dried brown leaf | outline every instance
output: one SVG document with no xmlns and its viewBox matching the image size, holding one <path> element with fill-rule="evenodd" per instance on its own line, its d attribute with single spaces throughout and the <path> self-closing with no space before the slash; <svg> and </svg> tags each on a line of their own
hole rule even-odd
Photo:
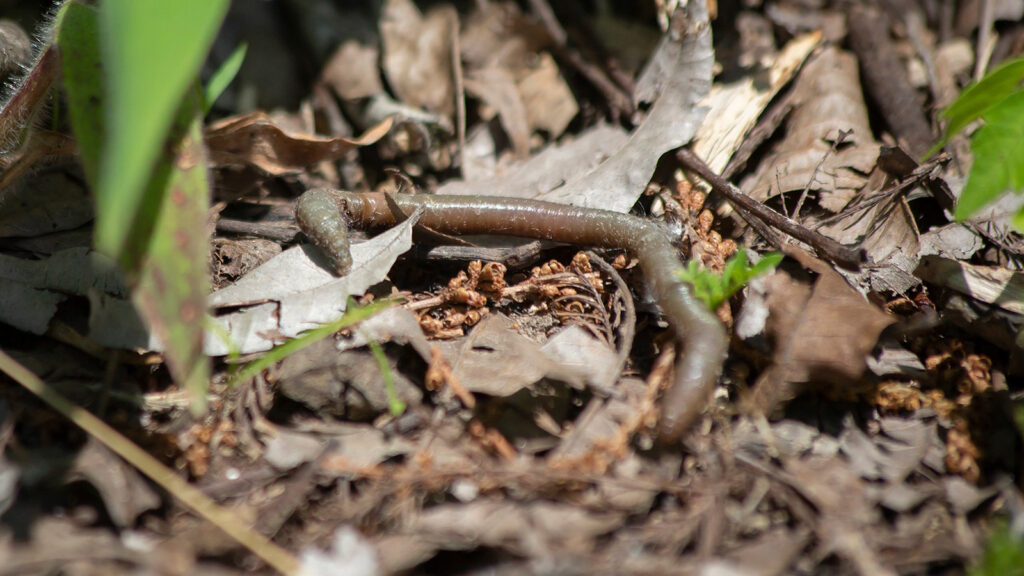
<svg viewBox="0 0 1024 576">
<path fill-rule="evenodd" d="M 380 22 L 380 26 L 383 48 L 383 68 L 391 86 L 400 100 L 410 106 L 423 108 L 451 119 L 455 109 L 455 92 L 452 68 L 452 42 L 458 26 L 458 17 L 454 10 L 448 5 L 438 7 L 423 15 L 411 0 L 388 0 L 384 6 Z"/>
<path fill-rule="evenodd" d="M 205 138 L 213 166 L 253 166 L 275 176 L 293 173 L 324 160 L 338 160 L 354 148 L 374 143 L 390 130 L 392 123 L 390 118 L 371 128 L 358 138 L 328 137 L 292 134 L 281 128 L 264 112 L 255 112 L 245 115 L 228 118 L 211 125 L 206 130 Z"/>
<path fill-rule="evenodd" d="M 818 381 L 840 386 L 857 382 L 866 368 L 866 359 L 883 329 L 895 321 L 891 316 L 870 304 L 827 264 L 792 246 L 786 246 L 783 251 L 820 276 L 811 288 L 796 282 L 780 271 L 768 279 L 768 305 L 770 312 L 768 328 L 776 344 L 772 365 L 759 379 L 753 392 L 753 405 L 757 410 L 771 411 L 778 403 L 791 397 L 796 391 L 793 386 Z"/>
</svg>

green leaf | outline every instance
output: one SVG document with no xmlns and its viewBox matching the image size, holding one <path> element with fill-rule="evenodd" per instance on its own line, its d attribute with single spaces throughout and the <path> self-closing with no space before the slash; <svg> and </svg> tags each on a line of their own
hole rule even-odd
<svg viewBox="0 0 1024 576">
<path fill-rule="evenodd" d="M 208 114 L 213 105 L 236 76 L 242 65 L 247 51 L 247 44 L 243 42 L 237 46 L 229 56 L 214 73 L 211 77 L 204 92 L 203 113 Z"/>
<path fill-rule="evenodd" d="M 972 576 L 1024 576 L 1024 542 L 1004 522 L 1000 522 L 990 535 L 981 561 L 968 572 Z"/>
<path fill-rule="evenodd" d="M 104 99 L 104 81 L 98 39 L 98 15 L 95 8 L 71 2 L 64 6 L 57 35 L 57 42 L 61 52 L 63 83 L 67 98 L 73 132 L 78 145 L 80 158 L 90 187 L 96 190 L 104 133 L 103 103 Z"/>
<path fill-rule="evenodd" d="M 152 230 L 144 225 L 131 225 L 145 201 L 146 185 L 179 107 L 195 77 L 226 12 L 229 0 L 103 0 L 99 11 L 101 55 L 105 66 L 107 99 L 105 103 L 106 140 L 102 155 L 96 197 L 95 247 L 99 251 L 120 259 L 127 242 L 145 244 Z"/>
<path fill-rule="evenodd" d="M 198 88 L 194 88 L 182 103 L 152 177 L 145 190 L 145 212 L 150 220 L 153 231 L 150 244 L 132 248 L 131 258 L 141 266 L 139 281 L 132 294 L 133 302 L 164 345 L 165 361 L 176 383 L 191 393 L 193 411 L 198 414 L 204 411 L 209 379 L 209 361 L 202 351 L 209 278 L 206 262 L 209 254 L 208 236 L 206 230 L 209 201 L 209 187 L 206 154 L 203 139 Z"/>
<path fill-rule="evenodd" d="M 974 157 L 974 162 L 966 184 L 955 210 L 955 216 L 958 221 L 964 220 L 1008 190 L 1019 190 L 1024 184 L 1024 90 L 1020 90 L 1006 97 L 982 115 L 985 123 L 972 138 L 971 147 Z"/>
<path fill-rule="evenodd" d="M 1024 77 L 1024 57 L 1005 63 L 962 92 L 958 98 L 942 114 L 950 120 L 943 138 L 925 156 L 930 156 L 942 148 L 950 139 L 958 134 L 968 125 L 979 118 L 1014 91 Z"/>
<path fill-rule="evenodd" d="M 693 259 L 689 262 L 686 269 L 680 270 L 677 274 L 680 279 L 691 284 L 695 296 L 705 302 L 711 310 L 716 310 L 726 301 L 756 276 L 774 269 L 783 258 L 782 253 L 771 253 L 764 255 L 757 264 L 750 266 L 745 249 L 741 248 L 738 252 L 726 262 L 721 275 L 716 275 L 705 269 Z"/>
</svg>

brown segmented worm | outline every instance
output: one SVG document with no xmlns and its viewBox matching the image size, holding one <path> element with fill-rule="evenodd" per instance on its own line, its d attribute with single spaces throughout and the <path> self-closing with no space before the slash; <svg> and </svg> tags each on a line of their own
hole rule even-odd
<svg viewBox="0 0 1024 576">
<path fill-rule="evenodd" d="M 362 194 L 328 189 L 313 189 L 301 195 L 296 204 L 296 221 L 305 234 L 325 252 L 339 275 L 346 273 L 352 262 L 349 252 L 348 227 L 377 228 L 395 224 L 403 215 L 423 208 L 419 224 L 445 234 L 499 234 L 548 240 L 583 245 L 624 248 L 638 258 L 647 284 L 683 344 L 675 366 L 675 380 L 662 403 L 661 437 L 668 441 L 677 441 L 695 421 L 709 402 L 728 350 L 728 340 L 724 327 L 704 303 L 694 297 L 689 286 L 678 279 L 676 273 L 682 266 L 665 230 L 656 222 L 616 212 L 525 199 L 481 196 L 423 195 L 371 193 Z"/>
</svg>

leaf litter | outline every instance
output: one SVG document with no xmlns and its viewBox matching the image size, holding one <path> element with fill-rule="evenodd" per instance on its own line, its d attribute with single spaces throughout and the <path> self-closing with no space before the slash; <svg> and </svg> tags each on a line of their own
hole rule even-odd
<svg viewBox="0 0 1024 576">
<path fill-rule="evenodd" d="M 598 14 L 544 2 L 480 4 L 474 9 L 386 0 L 367 10 L 316 2 L 318 17 L 251 18 L 251 52 L 294 60 L 316 80 L 302 105 L 290 102 L 274 77 L 242 70 L 205 129 L 219 225 L 210 260 L 217 287 L 208 302 L 218 326 L 207 335 L 207 353 L 217 356 L 206 416 L 195 418 L 152 351 L 162 348 L 126 299 L 124 285 L 83 248 L 92 212 L 73 171 L 40 161 L 73 153 L 59 134 L 39 129 L 4 161 L 2 197 L 4 348 L 17 348 L 19 360 L 114 424 L 321 573 L 551 572 L 772 574 L 814 572 L 872 574 L 962 572 L 979 556 L 991 520 L 1015 497 L 1020 435 L 1009 412 L 1020 404 L 1020 238 L 998 222 L 999 209 L 961 225 L 950 222 L 950 201 L 965 185 L 962 163 L 910 158 L 910 168 L 895 172 L 882 157 L 901 138 L 860 84 L 858 55 L 846 49 L 842 6 L 797 7 L 782 0 L 717 16 L 714 40 L 703 3 Z M 426 251 L 409 248 L 440 237 L 410 219 L 355 243 L 355 271 L 338 279 L 326 270 L 322 255 L 277 220 L 278 207 L 313 186 L 468 194 L 540 199 L 666 218 L 688 255 L 717 270 L 741 241 L 753 252 L 780 247 L 789 256 L 774 276 L 756 280 L 718 311 L 737 336 L 707 415 L 677 446 L 658 444 L 659 395 L 670 380 L 674 348 L 628 254 L 474 240 Z M 94 571 L 181 568 L 178 573 L 235 573 L 256 567 L 210 527 L 163 503 L 133 470 L 8 389 L 3 397 L 2 462 L 17 487 L 0 493 L 5 533 L 21 535 L 0 553 L 7 573 L 86 566 Z M 856 275 L 748 228 L 719 199 L 662 155 L 690 142 L 716 171 L 729 171 L 747 193 L 810 228 L 867 250 L 868 264 Z M 970 50 L 973 27 L 942 37 L 909 28 L 890 35 L 908 69 L 938 76 L 916 83 L 921 94 L 962 88 L 956 54 Z M 247 381 L 230 385 L 233 366 L 344 313 L 350 297 L 363 303 L 392 297 L 404 303 L 299 352 Z M 392 414 L 384 381 L 392 381 L 406 411 Z M 366 346 L 382 345 L 385 372 Z M 62 460 L 48 458 L 44 446 L 61 446 Z M 473 262 L 504 253 L 504 263 Z"/>
</svg>

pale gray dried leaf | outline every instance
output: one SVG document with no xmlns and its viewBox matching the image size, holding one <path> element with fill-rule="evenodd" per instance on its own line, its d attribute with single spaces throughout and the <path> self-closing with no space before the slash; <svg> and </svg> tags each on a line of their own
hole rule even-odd
<svg viewBox="0 0 1024 576">
<path fill-rule="evenodd" d="M 926 485 L 911 485 L 905 482 L 898 482 L 870 486 L 868 491 L 871 497 L 888 510 L 900 513 L 908 512 L 934 496 L 936 492 L 932 486 Z"/>
<path fill-rule="evenodd" d="M 374 46 L 361 43 L 355 40 L 348 40 L 340 45 L 325 65 L 321 75 L 324 82 L 330 86 L 338 97 L 344 100 L 366 98 L 384 91 L 378 72 L 378 49 Z"/>
<path fill-rule="evenodd" d="M 321 439 L 311 434 L 283 428 L 275 428 L 264 437 L 265 449 L 263 457 L 269 464 L 282 471 L 294 469 L 304 463 L 314 461 L 324 450 L 326 443 Z"/>
<path fill-rule="evenodd" d="M 584 457 L 599 444 L 607 446 L 615 441 L 623 424 L 640 410 L 646 387 L 644 381 L 634 378 L 623 378 L 615 389 L 622 395 L 618 398 L 593 398 L 576 419 L 570 432 L 562 438 L 559 444 L 547 458 L 553 462 L 578 460 Z"/>
<path fill-rule="evenodd" d="M 567 142 L 552 144 L 525 161 L 506 166 L 497 166 L 494 178 L 476 181 L 451 180 L 438 189 L 438 194 L 485 195 L 525 198 L 536 198 L 570 181 L 580 178 L 608 158 L 627 141 L 628 135 L 623 129 L 605 124 L 598 124 L 584 131 L 574 139 Z"/>
<path fill-rule="evenodd" d="M 121 529 L 133 526 L 140 513 L 155 509 L 161 505 L 160 497 L 135 470 L 95 439 L 91 437 L 77 455 L 68 476 L 68 481 L 85 480 L 93 486 L 101 496 L 112 521 Z"/>
<path fill-rule="evenodd" d="M 995 486 L 980 488 L 970 483 L 960 476 L 947 476 L 942 479 L 942 484 L 947 502 L 952 506 L 954 512 L 959 515 L 965 515 L 975 510 L 981 503 L 995 495 L 998 491 Z"/>
<path fill-rule="evenodd" d="M 127 292 L 123 279 L 116 263 L 109 258 L 85 248 L 73 248 L 56 253 L 48 258 L 37 260 L 27 260 L 0 253 L 0 278 L 20 283 L 33 288 L 52 290 L 71 295 L 85 295 L 94 290 L 117 296 L 125 296 Z"/>
<path fill-rule="evenodd" d="M 621 514 L 591 512 L 569 504 L 542 501 L 523 503 L 505 500 L 477 500 L 468 504 L 442 504 L 426 510 L 405 527 L 406 532 L 422 534 L 442 550 L 468 550 L 483 546 L 499 548 L 511 553 L 532 556 L 546 556 L 586 552 L 592 549 L 596 538 L 620 525 L 625 517 Z"/>
<path fill-rule="evenodd" d="M 665 35 L 637 83 L 635 102 L 655 101 L 649 114 L 628 140 L 612 157 L 588 174 L 546 194 L 540 195 L 537 199 L 622 212 L 630 210 L 647 185 L 660 158 L 666 152 L 684 145 L 691 140 L 707 113 L 707 109 L 699 103 L 710 91 L 714 57 L 706 6 L 701 2 L 691 2 L 686 5 L 685 32 L 677 39 L 672 30 Z"/>
<path fill-rule="evenodd" d="M 933 229 L 921 235 L 919 256 L 934 255 L 955 260 L 967 260 L 984 245 L 981 237 L 969 228 L 959 223 L 953 223 Z"/>
<path fill-rule="evenodd" d="M 902 482 L 909 474 L 920 466 L 932 446 L 932 437 L 937 434 L 935 424 L 927 424 L 919 420 L 901 419 L 886 419 L 885 429 L 887 434 L 870 437 L 866 434 L 849 419 L 844 422 L 844 429 L 839 440 L 842 451 L 849 458 L 851 465 L 861 477 L 871 480 L 881 479 L 891 484 Z"/>
<path fill-rule="evenodd" d="M 421 107 L 449 118 L 454 114 L 455 94 L 452 66 L 452 41 L 458 25 L 457 15 L 450 6 L 440 6 L 423 15 L 411 0 L 386 0 L 381 14 L 380 27 L 383 50 L 382 64 L 389 83 L 400 100 L 413 107 Z"/>
<path fill-rule="evenodd" d="M 570 325 L 548 339 L 541 348 L 541 352 L 544 356 L 582 376 L 588 386 L 600 391 L 610 391 L 618 378 L 620 367 L 617 353 L 606 342 L 600 341 L 580 326 Z"/>
<path fill-rule="evenodd" d="M 524 159 L 529 153 L 530 126 L 527 111 L 512 74 L 504 69 L 496 67 L 488 67 L 479 70 L 468 72 L 464 81 L 466 92 L 488 104 L 496 110 L 503 129 L 511 142 L 515 155 Z"/>
<path fill-rule="evenodd" d="M 982 266 L 934 256 L 925 256 L 914 273 L 921 279 L 933 284 L 954 290 L 987 304 L 993 305 L 1018 315 L 1024 315 L 1024 274 L 996 266 Z"/>
<path fill-rule="evenodd" d="M 344 313 L 348 297 L 363 294 L 368 288 L 384 279 L 397 258 L 411 247 L 412 228 L 419 216 L 416 212 L 405 221 L 368 241 L 352 246 L 353 265 L 349 273 L 339 278 L 329 271 L 319 250 L 308 245 L 291 248 L 267 262 L 233 285 L 212 294 L 207 302 L 213 308 L 247 306 L 253 307 L 215 318 L 240 353 L 269 350 L 282 337 L 295 337 L 300 333 L 336 319 Z M 214 334 L 205 339 L 206 352 L 211 355 L 227 354 L 230 347 Z"/>
<path fill-rule="evenodd" d="M 324 472 L 334 472 L 341 474 L 350 469 L 360 470 L 372 467 L 393 457 L 412 453 L 417 447 L 404 438 L 392 434 L 388 434 L 368 424 L 314 420 L 298 423 L 294 431 L 312 433 L 329 442 L 328 448 L 323 457 Z"/>
<path fill-rule="evenodd" d="M 901 376 L 915 378 L 922 378 L 926 377 L 925 368 L 919 357 L 896 342 L 886 342 L 881 346 L 878 355 L 867 356 L 867 365 L 869 370 L 877 376 Z"/>
<path fill-rule="evenodd" d="M 66 299 L 65 295 L 54 292 L 32 288 L 16 281 L 0 278 L 0 322 L 26 332 L 39 335 L 43 334 L 48 330 L 50 321 L 56 313 L 58 305 Z"/>
<path fill-rule="evenodd" d="M 23 183 L 6 189 L 0 197 L 0 237 L 29 237 L 77 228 L 91 221 L 93 217 L 93 204 L 85 187 L 64 170 L 52 171 L 26 179 Z"/>
<path fill-rule="evenodd" d="M 386 309 L 360 323 L 358 330 L 352 331 L 351 336 L 338 341 L 336 347 L 339 352 L 365 346 L 370 342 L 384 343 L 393 342 L 400 344 L 408 344 L 426 361 L 430 360 L 430 343 L 424 335 L 419 323 L 418 316 L 413 312 L 403 307 L 395 306 Z"/>
<path fill-rule="evenodd" d="M 288 356 L 273 373 L 281 394 L 312 409 L 322 415 L 329 414 L 339 416 L 351 421 L 370 420 L 389 408 L 389 399 L 384 377 L 376 358 L 368 350 L 355 350 L 337 351 L 332 340 L 322 340 Z M 422 392 L 398 369 L 397 362 L 392 358 L 388 358 L 388 364 L 397 397 L 409 405 L 418 405 L 422 398 Z"/>
<path fill-rule="evenodd" d="M 302 574 L 308 576 L 333 576 L 341 574 L 348 576 L 379 576 L 381 572 L 377 551 L 371 543 L 352 527 L 345 525 L 335 531 L 330 550 L 323 552 L 311 546 L 303 548 L 299 556 Z"/>
<path fill-rule="evenodd" d="M 787 136 L 762 161 L 756 174 L 744 181 L 742 188 L 761 202 L 782 192 L 803 190 L 808 185 L 812 191 L 821 191 L 821 205 L 833 211 L 841 209 L 866 182 L 866 174 L 873 169 L 878 153 L 878 144 L 874 141 L 859 81 L 857 62 L 854 56 L 835 47 L 828 47 L 804 67 L 794 87 L 794 109 L 787 121 Z M 840 130 L 852 132 L 841 149 L 829 154 L 832 143 L 838 136 Z"/>
<path fill-rule="evenodd" d="M 456 378 L 468 390 L 493 396 L 508 397 L 546 377 L 581 388 L 588 382 L 606 382 L 607 374 L 600 372 L 600 366 L 581 363 L 578 355 L 570 364 L 560 360 L 558 356 L 567 353 L 556 344 L 555 355 L 548 354 L 542 346 L 516 332 L 512 321 L 504 314 L 496 313 L 486 316 L 463 340 L 443 346 Z M 615 353 L 609 349 L 608 353 L 615 359 Z"/>
<path fill-rule="evenodd" d="M 792 563 L 809 542 L 810 534 L 806 529 L 798 530 L 791 530 L 784 528 L 777 528 L 759 537 L 751 543 L 745 543 L 739 548 L 730 552 L 725 558 L 719 558 L 708 561 L 701 567 L 700 576 L 771 576 L 788 573 Z"/>
<path fill-rule="evenodd" d="M 579 111 L 579 107 L 557 64 L 550 54 L 542 53 L 527 71 L 519 77 L 517 85 L 526 113 L 529 127 L 534 130 L 543 130 L 552 138 L 557 138 L 562 134 Z"/>
<path fill-rule="evenodd" d="M 759 459 L 767 458 L 770 453 L 776 452 L 782 455 L 793 457 L 808 455 L 823 457 L 834 456 L 839 450 L 838 443 L 833 437 L 822 433 L 816 428 L 794 420 L 782 420 L 771 424 L 767 435 L 748 418 L 743 418 L 734 426 L 733 435 L 737 449 Z"/>
</svg>

